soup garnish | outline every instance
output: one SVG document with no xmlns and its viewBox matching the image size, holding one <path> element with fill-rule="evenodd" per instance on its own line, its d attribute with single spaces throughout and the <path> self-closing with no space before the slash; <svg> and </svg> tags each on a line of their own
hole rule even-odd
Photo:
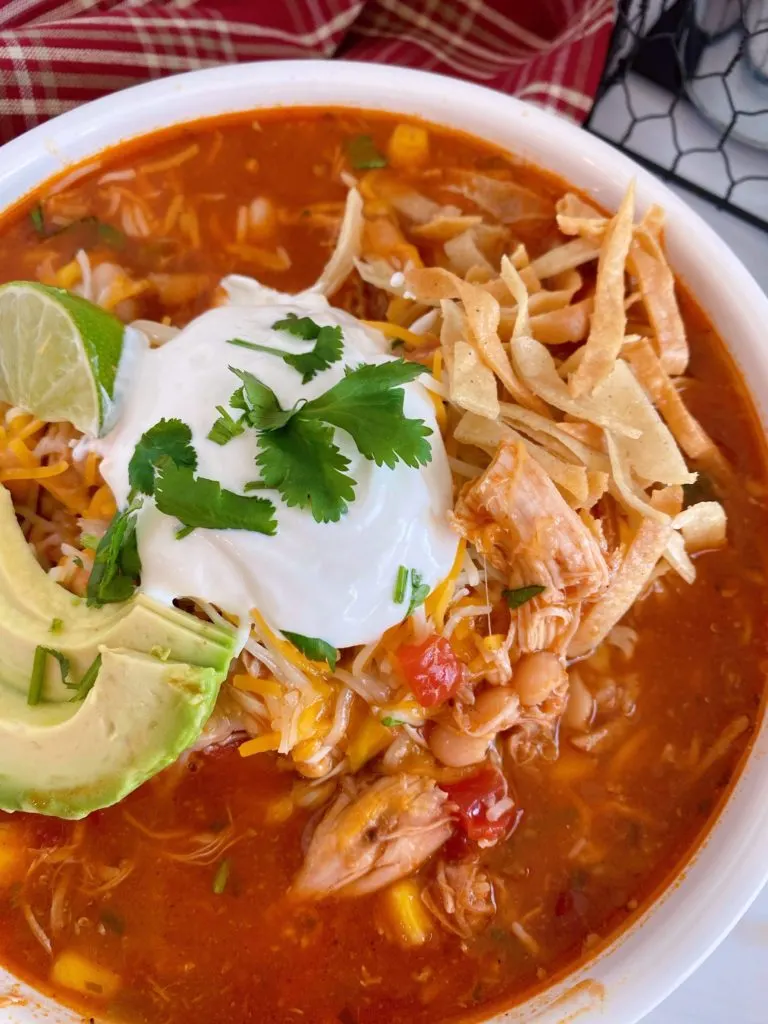
<svg viewBox="0 0 768 1024">
<path fill-rule="evenodd" d="M 744 392 L 718 338 L 676 280 L 664 252 L 662 210 L 636 211 L 633 186 L 611 216 L 546 175 L 469 138 L 382 113 L 288 111 L 198 124 L 109 153 L 5 219 L 1 235 L 0 342 L 0 500 L 0 635 L 9 654 L 0 672 L 0 808 L 0 861 L 0 954 L 10 969 L 86 1012 L 121 1021 L 421 1022 L 468 1019 L 514 1004 L 614 933 L 679 865 L 715 809 L 756 726 L 763 689 L 765 473 L 761 440 Z"/>
</svg>

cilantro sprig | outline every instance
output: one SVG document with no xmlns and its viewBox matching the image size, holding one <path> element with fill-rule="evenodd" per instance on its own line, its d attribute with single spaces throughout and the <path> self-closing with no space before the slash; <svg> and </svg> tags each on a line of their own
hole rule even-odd
<svg viewBox="0 0 768 1024">
<path fill-rule="evenodd" d="M 201 477 L 195 477 L 193 470 L 175 465 L 169 457 L 163 457 L 157 462 L 155 484 L 155 499 L 158 510 L 164 514 L 177 518 L 182 523 L 182 530 L 176 535 L 180 539 L 196 528 L 203 528 L 223 530 L 238 529 L 265 534 L 270 536 L 276 533 L 275 505 L 269 499 L 241 495 L 223 488 L 217 481 Z"/>
<path fill-rule="evenodd" d="M 88 581 L 86 595 L 88 605 L 98 607 L 110 603 L 119 603 L 131 597 L 139 584 L 141 569 L 136 533 L 136 514 L 143 504 L 143 498 L 134 498 L 123 512 L 117 512 L 95 551 L 93 567 Z"/>
<path fill-rule="evenodd" d="M 511 589 L 502 590 L 502 595 L 506 601 L 509 608 L 512 610 L 519 608 L 537 596 L 545 591 L 546 587 L 542 585 L 534 584 Z"/>
<path fill-rule="evenodd" d="M 339 655 L 338 651 L 334 646 L 319 638 L 309 637 L 298 633 L 282 630 L 283 635 L 309 660 L 328 663 L 331 671 L 335 671 Z"/>
<path fill-rule="evenodd" d="M 318 397 L 287 411 L 282 409 L 274 393 L 250 374 L 232 369 L 243 380 L 242 399 L 249 407 L 248 422 L 259 434 L 259 450 L 256 460 L 262 478 L 251 485 L 277 489 L 288 506 L 311 510 L 317 523 L 337 522 L 347 511 L 349 502 L 354 499 L 356 482 L 348 472 L 350 462 L 335 442 L 333 428 L 344 430 L 352 439 L 362 455 L 377 464 L 394 468 L 400 461 L 414 469 L 431 461 L 431 448 L 427 439 L 433 431 L 420 420 L 405 417 L 403 410 L 404 396 L 402 385 L 416 379 L 425 369 L 418 364 L 399 360 L 378 364 L 367 364 L 347 370 L 342 380 Z"/>
<path fill-rule="evenodd" d="M 411 616 L 424 602 L 429 595 L 430 591 L 429 585 L 425 583 L 421 574 L 418 570 L 412 568 L 410 571 L 410 577 L 411 591 L 409 604 L 406 617 Z"/>
<path fill-rule="evenodd" d="M 237 338 L 229 339 L 228 343 L 236 346 L 277 356 L 302 375 L 302 383 L 307 384 L 319 373 L 325 370 L 341 359 L 343 352 L 343 343 L 341 326 L 320 326 L 308 317 L 299 317 L 294 313 L 289 313 L 285 318 L 277 321 L 272 325 L 274 330 L 283 331 L 303 340 L 314 341 L 314 348 L 308 353 L 293 353 Z"/>
<path fill-rule="evenodd" d="M 190 427 L 180 419 L 162 419 L 143 434 L 135 448 L 128 467 L 129 483 L 134 494 L 139 493 L 150 495 L 154 493 L 156 464 L 160 458 L 169 458 L 178 468 L 197 469 L 197 455 L 192 445 L 192 435 Z"/>
</svg>

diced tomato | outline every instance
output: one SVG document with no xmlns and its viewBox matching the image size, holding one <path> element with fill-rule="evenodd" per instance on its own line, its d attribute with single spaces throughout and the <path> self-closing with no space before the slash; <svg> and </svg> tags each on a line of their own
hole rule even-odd
<svg viewBox="0 0 768 1024">
<path fill-rule="evenodd" d="M 440 704 L 450 697 L 462 683 L 464 676 L 464 666 L 454 652 L 449 641 L 443 637 L 433 635 L 420 643 L 402 645 L 396 653 L 402 672 L 409 687 L 419 703 L 426 708 Z"/>
<path fill-rule="evenodd" d="M 503 773 L 496 767 L 488 766 L 475 775 L 450 784 L 441 784 L 440 788 L 444 790 L 453 804 L 457 805 L 459 823 L 471 841 L 496 841 L 510 834 L 518 823 L 520 812 L 513 801 L 496 815 L 494 810 L 502 801 L 506 804 L 510 797 L 507 781 Z"/>
</svg>

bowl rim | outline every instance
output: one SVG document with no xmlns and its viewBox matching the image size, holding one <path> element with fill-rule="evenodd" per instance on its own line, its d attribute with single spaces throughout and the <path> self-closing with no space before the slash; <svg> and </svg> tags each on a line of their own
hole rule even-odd
<svg viewBox="0 0 768 1024">
<path fill-rule="evenodd" d="M 564 178 L 614 210 L 630 179 L 635 178 L 639 210 L 660 202 L 667 214 L 666 238 L 672 264 L 717 327 L 745 383 L 764 429 L 768 419 L 768 351 L 761 349 L 760 324 L 768 323 L 768 299 L 740 261 L 698 214 L 631 158 L 555 114 L 475 84 L 429 72 L 361 62 L 304 60 L 259 62 L 207 68 L 149 82 L 89 102 L 35 128 L 3 146 L 0 164 L 0 212 L 7 210 L 51 178 L 101 152 L 164 128 L 231 113 L 263 109 L 330 106 L 408 114 L 488 141 Z M 763 700 L 763 715 L 749 754 L 725 802 L 709 821 L 709 831 L 691 858 L 638 919 L 545 992 L 491 1019 L 497 1024 L 528 1021 L 555 1024 L 578 1013 L 584 1024 L 595 1024 L 609 1015 L 613 1024 L 632 1024 L 649 1012 L 694 971 L 739 920 L 768 878 L 768 802 L 760 796 L 768 782 L 768 723 Z M 12 1006 L 0 1009 L 0 1022 L 23 1024 L 38 1017 Z M 47 1011 L 59 1006 L 24 989 L 25 993 Z"/>
</svg>

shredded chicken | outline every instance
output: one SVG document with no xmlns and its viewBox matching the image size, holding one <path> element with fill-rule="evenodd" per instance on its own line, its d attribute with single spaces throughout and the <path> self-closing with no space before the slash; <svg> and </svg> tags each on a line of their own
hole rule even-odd
<svg viewBox="0 0 768 1024">
<path fill-rule="evenodd" d="M 469 861 L 450 863 L 440 860 L 437 865 L 434 880 L 423 891 L 421 899 L 445 929 L 453 932 L 463 938 L 469 938 L 481 932 L 494 916 L 496 909 L 493 882 L 477 862 Z"/>
<path fill-rule="evenodd" d="M 605 588 L 609 581 L 608 567 L 597 540 L 579 516 L 568 505 L 547 474 L 520 443 L 504 443 L 483 476 L 466 487 L 457 504 L 454 519 L 462 534 L 482 551 L 497 568 L 511 572 L 512 567 L 523 574 L 528 584 L 537 583 L 564 594 L 569 601 L 590 599 Z"/>
<path fill-rule="evenodd" d="M 299 898 L 320 899 L 332 894 L 354 896 L 375 891 L 412 873 L 439 849 L 452 833 L 453 827 L 446 805 L 447 797 L 430 778 L 400 774 L 358 785 L 352 780 L 345 780 L 344 789 L 319 823 L 309 843 L 304 863 L 293 884 L 292 893 Z"/>
</svg>

